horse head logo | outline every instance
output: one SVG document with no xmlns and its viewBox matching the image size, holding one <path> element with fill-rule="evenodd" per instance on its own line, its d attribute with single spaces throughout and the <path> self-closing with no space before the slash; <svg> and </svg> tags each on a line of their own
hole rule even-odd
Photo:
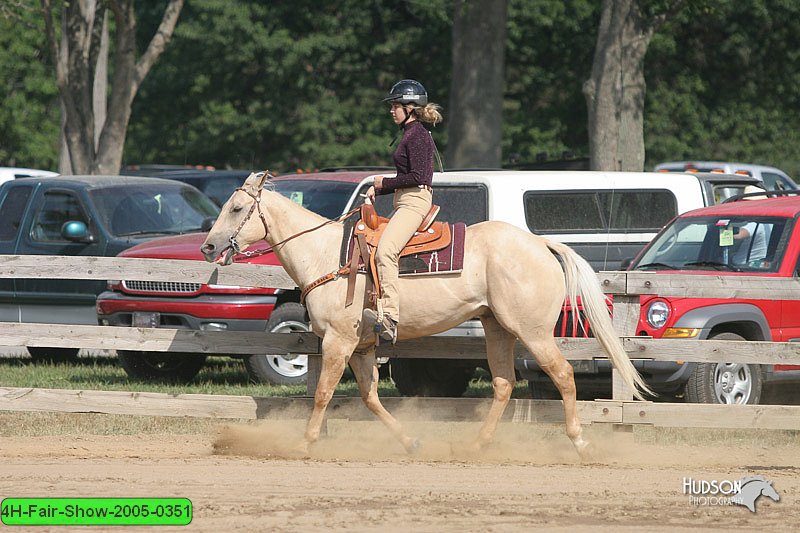
<svg viewBox="0 0 800 533">
<path fill-rule="evenodd" d="M 756 500 L 763 495 L 768 497 L 777 502 L 780 500 L 780 496 L 773 487 L 771 482 L 767 480 L 762 476 L 752 476 L 740 479 L 741 489 L 737 495 L 731 498 L 732 503 L 745 506 L 752 512 L 756 511 L 755 506 Z"/>
</svg>

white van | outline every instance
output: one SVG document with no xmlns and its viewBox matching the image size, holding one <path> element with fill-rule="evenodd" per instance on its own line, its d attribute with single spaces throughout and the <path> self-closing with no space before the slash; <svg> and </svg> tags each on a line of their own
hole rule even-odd
<svg viewBox="0 0 800 533">
<path fill-rule="evenodd" d="M 758 184 L 758 179 L 747 176 L 712 173 L 688 173 L 560 171 L 464 171 L 434 173 L 434 202 L 442 207 L 439 220 L 464 220 L 469 224 L 485 220 L 501 220 L 571 246 L 590 263 L 595 270 L 617 270 L 623 260 L 630 259 L 649 242 L 664 225 L 680 213 L 717 203 L 729 197 L 743 192 L 745 186 Z"/>
<path fill-rule="evenodd" d="M 740 174 L 752 176 L 760 180 L 764 188 L 771 190 L 797 190 L 798 186 L 791 177 L 781 170 L 775 167 L 752 164 L 715 161 L 679 161 L 661 163 L 655 166 L 654 170 L 658 172 L 720 172 L 728 174 Z"/>
<path fill-rule="evenodd" d="M 18 178 L 29 177 L 47 177 L 58 176 L 59 174 L 55 172 L 45 170 L 16 167 L 0 167 L 0 183 Z"/>
</svg>

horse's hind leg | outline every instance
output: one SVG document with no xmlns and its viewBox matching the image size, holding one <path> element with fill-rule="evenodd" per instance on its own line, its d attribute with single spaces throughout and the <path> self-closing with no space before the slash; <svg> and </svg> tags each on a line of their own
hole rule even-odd
<svg viewBox="0 0 800 533">
<path fill-rule="evenodd" d="M 343 374 L 347 360 L 355 348 L 357 342 L 342 338 L 334 334 L 327 333 L 322 340 L 322 367 L 321 372 L 315 393 L 313 410 L 307 425 L 304 442 L 300 447 L 300 452 L 307 453 L 309 446 L 318 440 L 327 407 Z"/>
<path fill-rule="evenodd" d="M 498 423 L 509 402 L 516 381 L 515 376 L 513 350 L 516 340 L 515 336 L 502 327 L 494 317 L 487 316 L 481 318 L 485 334 L 487 350 L 487 359 L 492 377 L 493 395 L 493 401 L 489 411 L 479 432 L 475 447 L 479 449 L 491 442 Z"/>
<path fill-rule="evenodd" d="M 416 450 L 419 445 L 418 440 L 412 438 L 405 434 L 401 424 L 383 406 L 378 395 L 379 370 L 376 364 L 375 351 L 372 347 L 367 353 L 355 353 L 350 361 L 350 366 L 357 381 L 362 399 L 367 406 L 402 444 L 406 451 L 410 453 Z"/>
<path fill-rule="evenodd" d="M 573 367 L 564 357 L 555 342 L 554 337 L 533 341 L 521 340 L 534 357 L 540 367 L 551 379 L 561 394 L 564 406 L 566 433 L 573 443 L 582 459 L 589 459 L 588 442 L 583 439 L 580 421 L 577 413 L 576 392 Z"/>
</svg>

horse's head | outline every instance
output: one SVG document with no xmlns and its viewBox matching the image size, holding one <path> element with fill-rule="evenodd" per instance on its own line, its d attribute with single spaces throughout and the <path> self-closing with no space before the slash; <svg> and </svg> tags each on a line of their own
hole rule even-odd
<svg viewBox="0 0 800 533">
<path fill-rule="evenodd" d="M 269 176 L 268 171 L 249 174 L 242 186 L 236 189 L 226 203 L 222 206 L 219 216 L 214 224 L 200 249 L 207 261 L 226 265 L 231 263 L 235 254 L 245 250 L 253 243 L 265 238 L 268 231 L 266 219 L 261 209 L 260 201 L 262 192 Z"/>
<path fill-rule="evenodd" d="M 761 494 L 770 498 L 774 501 L 778 502 L 781 498 L 773 486 L 771 482 L 766 482 L 761 488 Z"/>
</svg>

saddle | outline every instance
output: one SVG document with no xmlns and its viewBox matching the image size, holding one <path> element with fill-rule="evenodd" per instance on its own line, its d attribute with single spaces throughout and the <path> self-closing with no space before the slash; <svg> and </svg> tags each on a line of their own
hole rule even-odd
<svg viewBox="0 0 800 533">
<path fill-rule="evenodd" d="M 380 298 L 380 287 L 375 260 L 377 246 L 390 219 L 378 215 L 372 204 L 363 204 L 358 211 L 360 217 L 354 221 L 352 217 L 344 226 L 340 267 L 337 271 L 329 273 L 305 286 L 301 291 L 301 304 L 310 291 L 323 284 L 346 276 L 348 281 L 345 307 L 350 306 L 354 300 L 356 276 L 359 272 L 367 273 L 376 288 L 369 293 L 372 300 Z M 400 253 L 400 274 L 417 275 L 460 272 L 463 262 L 465 227 L 464 222 L 453 223 L 434 221 L 440 209 L 438 205 L 433 205 L 415 233 Z"/>
<path fill-rule="evenodd" d="M 375 262 L 375 255 L 378 243 L 390 219 L 378 215 L 372 203 L 364 203 L 360 209 L 360 219 L 356 221 L 354 232 L 356 245 L 352 247 L 352 253 L 349 259 L 348 284 L 345 308 L 353 303 L 355 288 L 355 278 L 362 263 L 375 284 L 374 297 L 380 298 L 380 283 Z M 439 250 L 446 247 L 451 243 L 452 237 L 450 226 L 447 222 L 434 221 L 440 209 L 438 205 L 432 205 L 429 211 L 412 237 L 400 253 L 400 257 L 432 251 Z"/>
</svg>

